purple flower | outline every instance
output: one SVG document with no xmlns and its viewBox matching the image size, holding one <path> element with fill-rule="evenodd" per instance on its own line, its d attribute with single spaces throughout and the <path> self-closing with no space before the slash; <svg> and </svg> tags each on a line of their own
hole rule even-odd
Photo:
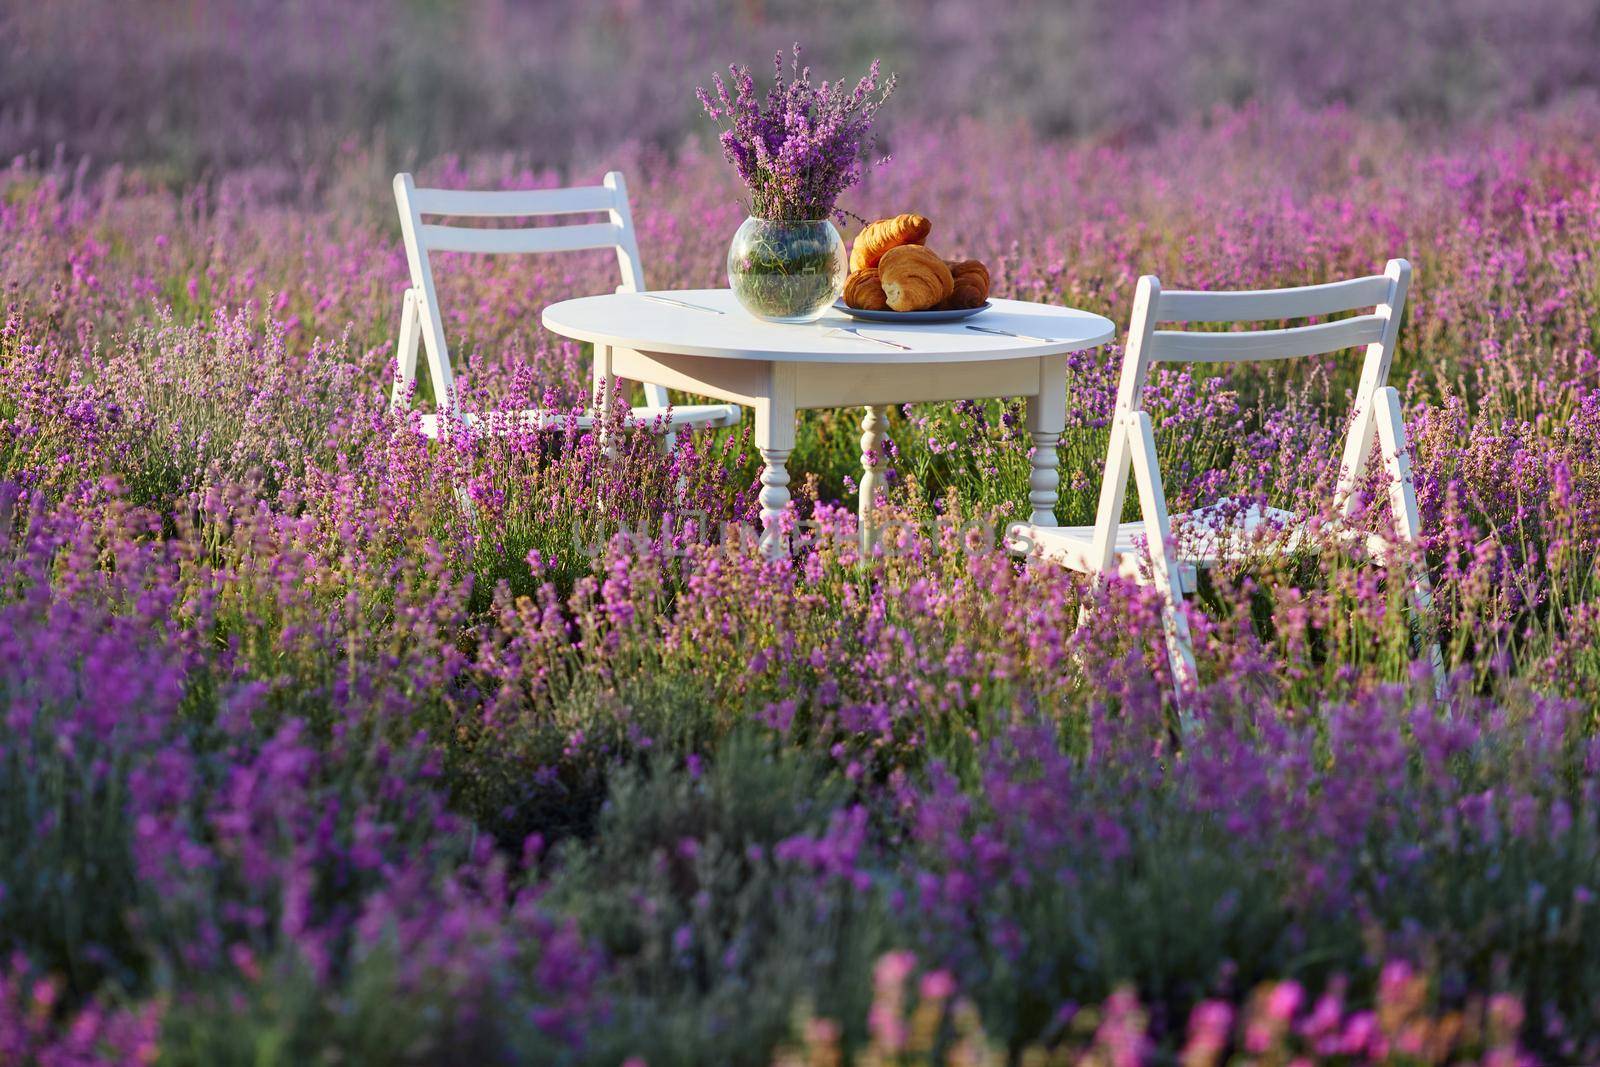
<svg viewBox="0 0 1600 1067">
<path fill-rule="evenodd" d="M 718 139 L 727 160 L 734 165 L 751 196 L 751 215 L 770 220 L 816 220 L 838 213 L 838 196 L 862 180 L 865 173 L 864 155 L 871 150 L 873 117 L 892 93 L 897 79 L 891 74 L 879 92 L 880 67 L 877 60 L 848 93 L 840 81 L 812 85 L 810 68 L 800 66 L 801 47 L 794 45 L 789 82 L 785 82 L 783 53 L 775 55 L 775 80 L 762 101 L 748 67 L 733 65 L 729 68 L 732 90 L 720 75 L 713 75 L 714 94 L 701 87 L 696 95 L 710 119 L 729 124 Z"/>
</svg>

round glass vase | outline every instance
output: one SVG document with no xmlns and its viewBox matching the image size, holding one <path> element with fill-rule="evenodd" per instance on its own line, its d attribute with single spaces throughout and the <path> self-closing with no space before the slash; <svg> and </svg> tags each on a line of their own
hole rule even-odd
<svg viewBox="0 0 1600 1067">
<path fill-rule="evenodd" d="M 802 323 L 817 319 L 843 294 L 848 262 L 843 239 L 831 220 L 785 221 L 748 217 L 737 231 L 729 248 L 727 263 L 730 287 L 743 307 L 756 317 L 773 322 Z"/>
</svg>

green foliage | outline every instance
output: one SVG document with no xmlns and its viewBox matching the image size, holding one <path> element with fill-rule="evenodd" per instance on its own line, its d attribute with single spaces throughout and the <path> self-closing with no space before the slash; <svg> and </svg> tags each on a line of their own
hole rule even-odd
<svg viewBox="0 0 1600 1067">
<path fill-rule="evenodd" d="M 425 1067 L 446 1062 L 502 1063 L 512 1006 L 460 1002 L 460 991 L 447 985 L 419 989 L 402 980 L 394 945 L 379 947 L 356 961 L 334 993 L 305 960 L 288 951 L 251 968 L 252 978 L 179 998 L 169 1009 L 163 1024 L 160 1067 L 294 1067 L 298 1065 L 391 1064 L 401 1067 Z"/>
<path fill-rule="evenodd" d="M 65 977 L 73 994 L 85 995 L 106 983 L 131 989 L 141 985 L 148 962 L 147 945 L 129 921 L 150 898 L 137 873 L 131 849 L 132 828 L 127 788 L 130 766 L 140 757 L 96 737 L 68 732 L 61 743 L 34 747 L 40 758 L 30 758 L 16 740 L 0 749 L 0 955 L 27 948 L 29 955 L 51 972 Z M 43 739 L 71 729 L 71 719 L 53 701 L 38 707 L 28 728 Z M 25 702 L 29 695 L 0 684 L 0 700 Z"/>
<path fill-rule="evenodd" d="M 601 1035 L 598 1059 L 634 1052 L 648 1054 L 651 1064 L 765 1064 L 768 1049 L 787 1032 L 796 1002 L 803 997 L 836 1017 L 859 1018 L 870 995 L 870 962 L 885 946 L 880 901 L 854 889 L 847 879 L 821 883 L 802 865 L 782 857 L 785 840 L 822 837 L 844 816 L 848 791 L 823 762 L 744 729 L 727 739 L 697 775 L 666 764 L 616 775 L 593 844 L 570 844 L 558 855 L 552 898 L 604 947 L 614 962 L 619 1000 L 618 1031 Z"/>
</svg>

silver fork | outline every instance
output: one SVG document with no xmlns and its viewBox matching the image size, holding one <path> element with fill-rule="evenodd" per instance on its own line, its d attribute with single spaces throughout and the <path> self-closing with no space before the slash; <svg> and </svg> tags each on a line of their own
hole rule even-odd
<svg viewBox="0 0 1600 1067">
<path fill-rule="evenodd" d="M 845 326 L 833 328 L 835 332 L 847 333 L 856 338 L 900 350 L 911 351 L 910 346 L 863 333 L 858 328 Z"/>
</svg>

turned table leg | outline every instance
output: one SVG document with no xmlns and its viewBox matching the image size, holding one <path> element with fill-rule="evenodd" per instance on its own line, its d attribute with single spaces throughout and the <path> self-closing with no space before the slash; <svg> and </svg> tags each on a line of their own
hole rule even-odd
<svg viewBox="0 0 1600 1067">
<path fill-rule="evenodd" d="M 887 422 L 887 410 L 885 406 L 867 406 L 864 410 L 860 443 L 861 451 L 862 477 L 860 482 L 858 511 L 861 551 L 864 558 L 870 551 L 876 534 L 872 518 L 877 493 L 883 482 L 884 459 L 883 454 L 884 429 Z"/>
<path fill-rule="evenodd" d="M 1053 526 L 1057 524 L 1054 511 L 1059 495 L 1058 445 L 1061 434 L 1035 431 L 1031 435 L 1034 447 L 1030 462 L 1029 500 L 1031 509 L 1030 522 L 1038 526 Z"/>
<path fill-rule="evenodd" d="M 780 521 L 792 498 L 789 489 L 790 477 L 786 464 L 795 444 L 794 369 L 792 364 L 773 363 L 771 367 L 768 395 L 758 399 L 755 405 L 755 444 L 763 460 L 759 492 L 761 534 L 760 547 L 763 555 L 770 560 L 783 559 L 788 553 L 787 538 L 780 528 Z"/>
<path fill-rule="evenodd" d="M 1037 526 L 1056 526 L 1057 522 L 1054 511 L 1059 495 L 1058 446 L 1065 424 L 1065 356 L 1041 357 L 1041 387 L 1039 395 L 1028 398 L 1026 424 L 1034 447 L 1030 459 L 1029 500 L 1031 511 L 1030 522 Z"/>
<path fill-rule="evenodd" d="M 785 553 L 785 539 L 779 524 L 791 497 L 788 487 L 791 478 L 785 466 L 791 451 L 763 448 L 759 450 L 765 464 L 759 479 L 762 487 L 759 495 L 761 534 L 760 544 L 764 555 L 770 559 L 782 558 Z"/>
</svg>

